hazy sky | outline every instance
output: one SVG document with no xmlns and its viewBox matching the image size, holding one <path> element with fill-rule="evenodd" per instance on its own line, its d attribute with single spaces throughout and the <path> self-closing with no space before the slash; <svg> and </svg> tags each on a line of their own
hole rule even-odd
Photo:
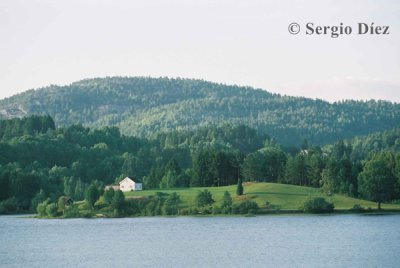
<svg viewBox="0 0 400 268">
<path fill-rule="evenodd" d="M 108 1 L 94 0 L 40 1 L 0 0 L 0 99 L 19 92 L 52 84 L 64 85 L 85 78 L 111 76 L 160 76 L 197 78 L 229 84 L 247 85 L 289 95 L 298 95 L 329 100 L 378 98 L 400 102 L 400 1 L 337 1 L 288 1 L 244 0 L 240 1 L 178 0 Z M 310 21 L 317 25 L 337 25 L 341 22 L 352 27 L 354 33 L 358 30 L 357 23 L 362 22 L 390 26 L 390 35 L 352 35 L 333 38 L 328 35 L 305 35 L 304 25 Z M 288 24 L 298 22 L 302 28 L 298 35 L 291 35 L 288 31 Z"/>
</svg>

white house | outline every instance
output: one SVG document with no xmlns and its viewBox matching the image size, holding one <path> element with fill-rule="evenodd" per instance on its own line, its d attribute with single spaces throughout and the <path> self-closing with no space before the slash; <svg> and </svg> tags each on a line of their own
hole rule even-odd
<svg viewBox="0 0 400 268">
<path fill-rule="evenodd" d="M 133 181 L 133 180 L 128 177 L 124 178 L 119 184 L 120 185 L 119 189 L 124 192 L 133 191 L 138 191 L 142 190 L 142 183 L 137 183 Z"/>
</svg>

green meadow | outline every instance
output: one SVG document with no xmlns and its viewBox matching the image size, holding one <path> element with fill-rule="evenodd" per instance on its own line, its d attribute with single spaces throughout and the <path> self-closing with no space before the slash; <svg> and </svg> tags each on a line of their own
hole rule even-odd
<svg viewBox="0 0 400 268">
<path fill-rule="evenodd" d="M 319 189 L 315 188 L 274 183 L 244 183 L 244 196 L 236 196 L 236 185 L 219 187 L 200 187 L 186 188 L 166 189 L 146 190 L 134 192 L 125 192 L 126 198 L 133 198 L 144 197 L 156 194 L 158 192 L 169 193 L 176 192 L 180 197 L 182 202 L 181 207 L 187 207 L 194 206 L 197 193 L 206 189 L 210 191 L 217 205 L 221 203 L 224 192 L 227 191 L 232 195 L 234 204 L 244 200 L 251 200 L 257 202 L 261 209 L 266 208 L 285 210 L 298 210 L 306 200 L 312 197 L 324 197 L 327 201 L 332 202 L 337 210 L 346 210 L 350 209 L 356 204 L 360 205 L 366 209 L 368 208 L 377 209 L 377 203 L 365 200 L 350 197 L 343 195 L 336 194 L 329 196 L 322 193 Z M 382 209 L 400 209 L 400 204 L 382 204 Z"/>
</svg>

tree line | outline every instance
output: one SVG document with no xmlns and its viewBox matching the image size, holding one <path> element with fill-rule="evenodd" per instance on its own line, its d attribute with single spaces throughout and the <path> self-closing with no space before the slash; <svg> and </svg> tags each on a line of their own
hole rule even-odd
<svg viewBox="0 0 400 268">
<path fill-rule="evenodd" d="M 397 201 L 400 196 L 400 138 L 399 131 L 395 130 L 347 141 L 341 140 L 334 144 L 322 147 L 314 146 L 305 139 L 300 147 L 282 146 L 270 137 L 244 125 L 236 126 L 227 124 L 219 127 L 201 127 L 196 130 L 186 131 L 182 130 L 159 134 L 146 139 L 122 135 L 117 127 L 107 127 L 100 129 L 89 129 L 79 124 L 55 129 L 50 116 L 21 119 L 19 123 L 15 125 L 15 119 L 0 123 L 1 126 L 7 126 L 7 131 L 1 130 L 3 134 L 0 144 L 0 212 L 33 211 L 37 205 L 48 199 L 53 203 L 63 196 L 68 196 L 76 200 L 83 200 L 88 187 L 95 187 L 101 192 L 105 185 L 118 183 L 125 175 L 143 183 L 145 189 L 162 189 L 199 186 L 203 187 L 233 185 L 241 181 L 276 182 L 321 188 L 327 194 L 340 193 L 355 197 L 361 197 L 379 202 Z M 358 146 L 373 138 L 380 146 L 372 150 L 367 146 Z M 26 124 L 29 120 L 45 123 L 39 124 Z"/>
</svg>

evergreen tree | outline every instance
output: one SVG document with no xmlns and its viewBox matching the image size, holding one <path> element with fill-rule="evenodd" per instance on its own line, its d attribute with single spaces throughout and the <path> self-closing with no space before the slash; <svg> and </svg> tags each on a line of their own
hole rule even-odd
<svg viewBox="0 0 400 268">
<path fill-rule="evenodd" d="M 293 157 L 291 156 L 289 156 L 285 167 L 284 178 L 284 183 L 293 184 L 296 182 L 298 174 L 297 174 L 295 162 Z"/>
<path fill-rule="evenodd" d="M 94 184 L 90 185 L 86 191 L 85 195 L 85 199 L 88 205 L 93 209 L 94 207 L 95 202 L 97 201 L 99 197 L 99 193 L 97 188 Z"/>
<path fill-rule="evenodd" d="M 151 169 L 149 174 L 143 178 L 143 182 L 147 190 L 148 189 L 152 189 L 159 188 L 160 184 L 160 178 L 162 178 L 162 171 L 153 167 Z"/>
<path fill-rule="evenodd" d="M 115 195 L 115 191 L 111 186 L 111 188 L 104 192 L 103 198 L 104 196 L 104 200 L 107 204 L 111 204 L 114 196 Z"/>
<path fill-rule="evenodd" d="M 333 170 L 329 168 L 325 168 L 322 172 L 321 181 L 321 188 L 324 193 L 328 195 L 332 195 L 335 191 L 335 175 Z"/>
<path fill-rule="evenodd" d="M 244 177 L 246 181 L 261 181 L 265 177 L 263 173 L 263 166 L 264 160 L 262 155 L 260 152 L 256 152 L 248 155 L 244 159 L 242 172 Z"/>
<path fill-rule="evenodd" d="M 125 203 L 125 196 L 121 190 L 116 190 L 114 196 L 112 200 L 112 207 L 114 208 L 114 212 L 116 216 L 118 216 L 122 215 Z"/>
<path fill-rule="evenodd" d="M 121 169 L 121 173 L 123 177 L 129 177 L 134 178 L 137 173 L 138 164 L 138 159 L 130 153 L 124 153 L 122 157 L 124 158 L 124 162 Z"/>
<path fill-rule="evenodd" d="M 295 171 L 297 175 L 294 183 L 299 185 L 302 186 L 308 185 L 310 184 L 308 174 L 308 168 L 307 164 L 305 160 L 305 156 L 302 154 L 298 154 L 294 159 L 294 165 Z"/>
<path fill-rule="evenodd" d="M 336 160 L 332 158 L 328 160 L 328 161 L 325 168 L 323 170 L 321 176 L 321 180 L 320 185 L 324 193 L 330 195 L 338 191 L 338 184 L 339 186 L 338 179 L 338 168 Z"/>
<path fill-rule="evenodd" d="M 320 185 L 321 176 L 323 164 L 319 154 L 313 154 L 309 159 L 309 165 L 308 176 L 310 179 L 311 186 L 315 187 L 319 187 Z"/>
<path fill-rule="evenodd" d="M 236 194 L 239 196 L 243 195 L 244 190 L 243 187 L 242 179 L 240 178 L 239 177 L 237 185 Z"/>
</svg>

